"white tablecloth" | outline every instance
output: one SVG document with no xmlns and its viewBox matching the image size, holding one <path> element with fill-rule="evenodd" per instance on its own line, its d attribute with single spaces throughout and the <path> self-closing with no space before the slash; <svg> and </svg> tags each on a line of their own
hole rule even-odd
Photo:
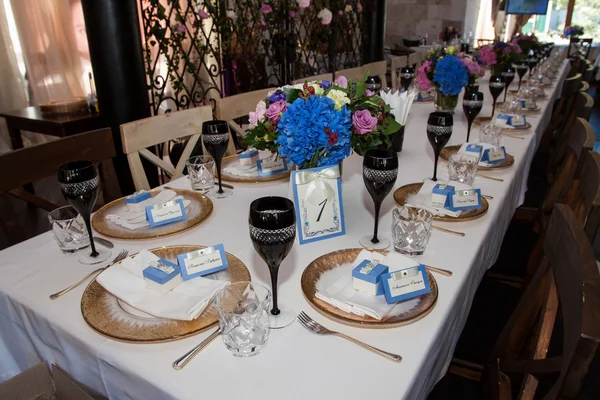
<svg viewBox="0 0 600 400">
<path fill-rule="evenodd" d="M 347 235 L 302 246 L 297 244 L 282 265 L 279 278 L 280 301 L 297 312 L 304 311 L 329 328 L 341 331 L 380 348 L 403 355 L 403 361 L 395 365 L 351 343 L 335 337 L 319 337 L 308 332 L 297 323 L 281 330 L 272 331 L 267 347 L 259 356 L 243 359 L 230 356 L 219 339 L 200 354 L 182 371 L 172 370 L 171 363 L 209 334 L 204 333 L 188 339 L 162 344 L 130 344 L 110 340 L 94 332 L 83 320 L 80 309 L 80 300 L 85 284 L 56 301 L 48 300 L 48 295 L 70 284 L 97 267 L 79 265 L 76 256 L 61 255 L 50 232 L 0 252 L 0 382 L 43 360 L 58 364 L 82 383 L 113 399 L 235 399 L 293 399 L 324 398 L 341 399 L 394 398 L 423 399 L 445 372 L 469 311 L 474 294 L 484 273 L 496 260 L 502 240 L 514 211 L 522 201 L 529 166 L 541 134 L 550 116 L 550 106 L 560 90 L 557 84 L 542 103 L 543 111 L 530 120 L 534 128 L 524 134 L 525 140 L 504 137 L 503 143 L 516 160 L 514 167 L 488 174 L 505 179 L 503 183 L 478 178 L 476 184 L 484 194 L 493 196 L 488 213 L 480 219 L 463 223 L 437 223 L 444 227 L 466 232 L 465 238 L 434 231 L 422 262 L 454 271 L 453 277 L 435 276 L 439 286 L 439 299 L 431 313 L 417 323 L 394 329 L 372 330 L 349 327 L 330 321 L 314 311 L 301 294 L 300 277 L 303 269 L 316 257 L 339 249 L 357 247 L 359 238 L 373 231 L 373 203 L 363 184 L 360 157 L 354 155 L 344 162 L 343 187 Z M 246 224 L 250 201 L 265 195 L 287 196 L 289 183 L 283 181 L 254 185 L 237 184 L 233 197 L 214 201 L 214 214 L 197 229 L 160 240 L 136 241 L 113 241 L 132 252 L 147 248 L 180 244 L 212 245 L 223 241 L 226 250 L 241 259 L 251 271 L 252 279 L 270 285 L 268 270 L 251 245 Z M 431 177 L 433 167 L 433 153 L 426 136 L 426 117 L 433 109 L 433 103 L 415 104 L 407 124 L 404 150 L 399 155 L 399 172 L 396 187 Z M 454 131 L 450 144 L 461 144 L 466 138 L 466 120 L 460 106 L 456 109 Z M 389 237 L 394 204 L 391 194 L 382 207 L 381 232 Z M 481 87 L 487 98 L 482 116 L 492 113 L 485 79 Z M 173 187 L 190 188 L 187 178 L 170 183 Z M 440 161 L 439 174 L 445 175 L 446 165 Z M 474 127 L 472 134 L 477 138 L 478 128 Z"/>
</svg>

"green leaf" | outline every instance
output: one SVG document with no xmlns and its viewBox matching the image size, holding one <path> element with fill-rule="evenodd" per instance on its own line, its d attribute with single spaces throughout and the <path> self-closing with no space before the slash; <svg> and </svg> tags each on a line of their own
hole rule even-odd
<svg viewBox="0 0 600 400">
<path fill-rule="evenodd" d="M 367 70 L 364 75 L 363 78 L 363 82 L 366 82 L 367 79 L 370 75 L 370 70 Z"/>
<path fill-rule="evenodd" d="M 393 133 L 399 130 L 402 126 L 402 125 L 397 122 L 394 118 L 389 117 L 384 120 L 383 129 L 383 131 L 384 135 L 388 135 Z M 387 122 L 391 123 L 389 124 L 391 125 L 387 125 Z"/>
<path fill-rule="evenodd" d="M 302 90 L 293 88 L 285 88 L 284 91 L 286 98 L 287 103 L 291 104 L 292 103 L 298 98 L 299 98 L 299 93 L 302 93 Z"/>
<path fill-rule="evenodd" d="M 367 89 L 365 82 L 356 82 L 356 90 L 355 97 L 358 98 L 362 97 L 365 93 Z"/>
</svg>

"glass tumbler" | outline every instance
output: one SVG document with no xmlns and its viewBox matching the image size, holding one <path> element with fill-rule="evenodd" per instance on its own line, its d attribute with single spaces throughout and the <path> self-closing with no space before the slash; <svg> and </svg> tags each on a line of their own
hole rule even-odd
<svg viewBox="0 0 600 400">
<path fill-rule="evenodd" d="M 271 293 L 265 286 L 255 283 L 244 281 L 227 285 L 215 295 L 215 305 L 218 311 L 222 338 L 228 351 L 233 355 L 239 357 L 247 357 L 257 355 L 263 350 L 267 343 L 269 335 L 269 327 L 271 303 Z"/>
<path fill-rule="evenodd" d="M 64 206 L 51 211 L 48 216 L 51 227 L 59 247 L 63 253 L 73 253 L 84 248 L 88 247 L 90 243 L 85 224 L 82 218 L 72 206 Z"/>
<path fill-rule="evenodd" d="M 188 174 L 193 191 L 194 190 L 204 194 L 208 193 L 214 187 L 214 159 L 210 156 L 195 156 L 188 159 L 186 162 Z"/>
<path fill-rule="evenodd" d="M 410 256 L 420 255 L 424 253 L 431 234 L 433 215 L 431 212 L 420 208 L 409 206 L 402 206 L 393 210 L 393 220 L 392 225 L 393 243 L 395 251 Z"/>
<path fill-rule="evenodd" d="M 480 130 L 480 143 L 487 143 L 491 145 L 496 147 L 500 146 L 500 138 L 503 128 L 497 126 L 493 124 L 488 124 L 482 126 Z"/>
<path fill-rule="evenodd" d="M 472 186 L 476 176 L 478 164 L 478 158 L 474 156 L 462 154 L 454 154 L 449 157 L 448 168 L 450 181 L 457 181 Z"/>
</svg>

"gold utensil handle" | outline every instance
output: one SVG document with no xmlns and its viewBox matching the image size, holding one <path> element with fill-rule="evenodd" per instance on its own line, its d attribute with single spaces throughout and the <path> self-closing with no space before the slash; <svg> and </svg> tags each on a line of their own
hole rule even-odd
<svg viewBox="0 0 600 400">
<path fill-rule="evenodd" d="M 221 334 L 221 328 L 219 328 L 210 335 L 203 341 L 187 353 L 175 361 L 173 362 L 172 366 L 175 370 L 179 370 L 183 368 L 201 351 L 217 337 Z"/>
<path fill-rule="evenodd" d="M 399 355 L 384 351 L 375 347 L 369 345 L 351 337 L 341 333 L 337 332 L 332 332 L 335 336 L 341 337 L 362 347 L 391 361 L 398 363 L 402 361 L 402 357 Z"/>
<path fill-rule="evenodd" d="M 521 136 L 515 135 L 504 133 L 502 134 L 505 136 L 510 137 L 512 138 L 524 140 L 525 138 Z"/>
<path fill-rule="evenodd" d="M 483 195 L 482 193 L 482 197 L 483 197 L 489 200 L 493 200 L 493 197 L 489 195 Z"/>
<path fill-rule="evenodd" d="M 504 182 L 504 180 L 499 178 L 497 178 L 482 174 L 478 173 L 477 172 L 477 176 L 479 176 L 483 178 L 500 182 Z"/>
<path fill-rule="evenodd" d="M 432 228 L 446 233 L 451 234 L 458 236 L 464 237 L 465 235 L 465 233 L 451 230 L 443 228 L 438 226 L 432 225 Z"/>
<path fill-rule="evenodd" d="M 449 277 L 453 275 L 453 273 L 452 271 L 438 268 L 427 265 L 426 264 L 426 268 L 432 272 L 435 272 L 445 276 L 447 276 Z"/>
<path fill-rule="evenodd" d="M 106 269 L 108 267 L 104 267 L 95 270 L 90 273 L 78 281 L 64 289 L 56 293 L 49 296 L 50 299 L 53 300 L 58 298 L 67 293 L 84 281 L 91 276 L 102 271 Z"/>
</svg>

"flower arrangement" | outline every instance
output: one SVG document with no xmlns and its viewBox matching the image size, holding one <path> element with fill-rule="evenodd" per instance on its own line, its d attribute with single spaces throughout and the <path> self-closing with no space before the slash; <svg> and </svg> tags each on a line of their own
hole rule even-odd
<svg viewBox="0 0 600 400">
<path fill-rule="evenodd" d="M 479 50 L 477 57 L 484 65 L 491 67 L 495 67 L 494 73 L 497 74 L 501 72 L 501 68 L 506 65 L 511 65 L 515 63 L 519 63 L 525 55 L 518 43 L 508 43 L 500 41 L 496 41 L 494 44 L 481 47 Z"/>
<path fill-rule="evenodd" d="M 349 155 L 352 148 L 361 155 L 374 148 L 389 148 L 391 144 L 391 134 L 401 128 L 390 113 L 390 107 L 377 95 L 368 95 L 365 82 L 348 82 L 345 77 L 341 76 L 333 82 L 323 80 L 285 86 L 270 92 L 265 100 L 258 103 L 255 111 L 249 114 L 250 127 L 244 139 L 245 143 L 259 150 L 269 150 L 287 158 L 291 163 L 303 168 L 336 165 Z"/>
<path fill-rule="evenodd" d="M 458 95 L 461 91 L 469 82 L 469 73 L 468 64 L 462 56 L 456 54 L 456 48 L 451 46 L 444 50 L 439 50 L 430 52 L 426 60 L 419 69 L 417 75 L 417 80 L 422 89 L 429 90 L 433 87 L 444 95 L 451 96 Z M 477 74 L 482 73 L 478 67 Z M 472 66 L 474 72 L 475 67 Z"/>
<path fill-rule="evenodd" d="M 580 36 L 584 34 L 584 28 L 580 26 L 576 25 L 572 25 L 574 26 L 568 26 L 564 31 L 564 36 L 565 38 L 570 37 L 575 37 Z"/>
<path fill-rule="evenodd" d="M 468 75 L 468 86 L 476 85 L 477 79 L 482 78 L 485 74 L 486 70 L 484 64 L 477 56 L 463 55 L 460 61 L 467 67 Z"/>
<path fill-rule="evenodd" d="M 519 47 L 523 54 L 528 54 L 532 50 L 536 51 L 541 48 L 541 44 L 538 39 L 534 34 L 522 35 L 521 34 L 513 37 L 510 43 Z"/>
<path fill-rule="evenodd" d="M 447 26 L 439 35 L 439 39 L 444 42 L 449 42 L 460 37 L 461 33 L 456 27 L 452 26 Z"/>
</svg>

